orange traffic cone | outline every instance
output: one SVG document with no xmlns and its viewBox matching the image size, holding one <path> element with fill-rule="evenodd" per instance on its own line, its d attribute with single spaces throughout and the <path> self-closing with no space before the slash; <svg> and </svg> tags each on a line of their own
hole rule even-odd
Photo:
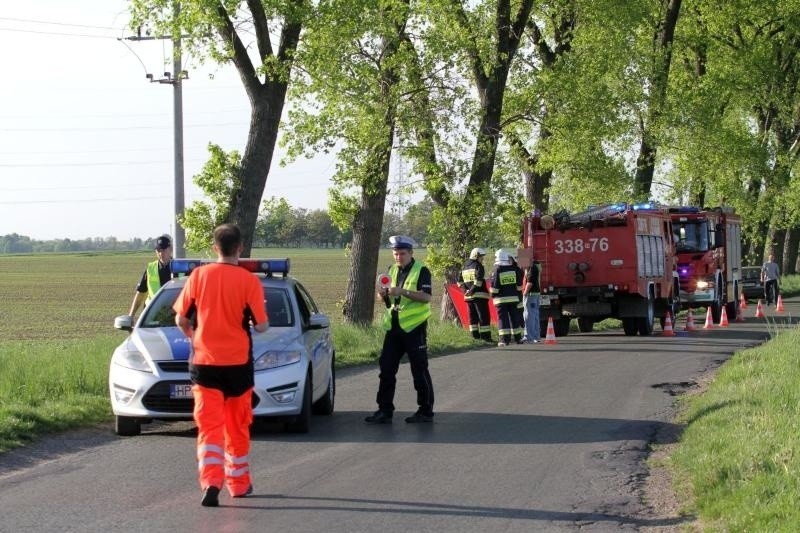
<svg viewBox="0 0 800 533">
<path fill-rule="evenodd" d="M 711 329 L 714 327 L 713 324 L 713 319 L 711 307 L 708 307 L 706 317 L 705 324 L 703 328 L 704 329 Z"/>
<path fill-rule="evenodd" d="M 729 323 L 726 310 L 726 306 L 724 305 L 723 304 L 721 311 L 721 316 L 719 326 L 722 327 L 728 327 Z"/>
<path fill-rule="evenodd" d="M 695 331 L 696 329 L 692 312 L 691 307 L 690 309 L 689 307 L 687 316 L 686 321 L 685 331 Z"/>
<path fill-rule="evenodd" d="M 784 312 L 784 308 L 781 295 L 778 295 L 775 311 L 779 313 Z"/>
<path fill-rule="evenodd" d="M 673 329 L 671 317 L 671 312 L 667 311 L 665 318 L 663 331 L 661 336 L 676 336 Z"/>
<path fill-rule="evenodd" d="M 544 339 L 544 344 L 555 344 L 557 343 L 552 316 L 548 317 L 548 321 L 545 340 Z"/>
<path fill-rule="evenodd" d="M 740 307 L 739 311 L 736 316 L 735 321 L 736 322 L 744 322 L 744 312 Z"/>
<path fill-rule="evenodd" d="M 757 305 L 755 317 L 758 318 L 762 318 L 765 316 L 763 312 L 763 309 L 761 299 L 759 299 Z"/>
<path fill-rule="evenodd" d="M 746 297 L 745 299 L 744 293 L 741 293 L 740 296 L 740 302 L 739 306 L 741 310 L 743 310 L 747 308 Z"/>
</svg>

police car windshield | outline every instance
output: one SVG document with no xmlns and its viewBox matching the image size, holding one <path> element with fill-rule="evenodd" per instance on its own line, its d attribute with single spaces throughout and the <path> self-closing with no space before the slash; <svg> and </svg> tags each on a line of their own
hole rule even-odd
<svg viewBox="0 0 800 533">
<path fill-rule="evenodd" d="M 173 305 L 181 290 L 180 286 L 175 288 L 165 288 L 159 292 L 151 303 L 146 308 L 139 327 L 148 328 L 175 327 L 175 313 L 173 309 Z M 267 304 L 266 309 L 271 327 L 290 327 L 294 325 L 294 317 L 288 291 L 278 287 L 264 287 L 264 293 Z"/>
</svg>

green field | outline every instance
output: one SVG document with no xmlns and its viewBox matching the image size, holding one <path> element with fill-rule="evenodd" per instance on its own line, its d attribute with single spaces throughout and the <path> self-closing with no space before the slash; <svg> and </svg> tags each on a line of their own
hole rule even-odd
<svg viewBox="0 0 800 533">
<path fill-rule="evenodd" d="M 29 340 L 84 339 L 113 333 L 113 317 L 128 313 L 135 289 L 146 263 L 155 259 L 153 252 L 116 254 L 43 254 L 20 256 L 0 256 L 0 342 L 12 340 Z M 346 290 L 349 260 L 344 249 L 268 249 L 253 251 L 253 257 L 289 257 L 292 261 L 291 275 L 301 280 L 315 298 L 318 304 L 332 319 L 341 321 L 341 305 Z M 442 280 L 434 280 L 433 312 L 437 316 L 440 303 Z M 392 263 L 391 251 L 387 249 L 380 252 L 379 269 L 383 270 Z M 416 252 L 417 257 L 424 260 L 424 249 Z"/>
</svg>

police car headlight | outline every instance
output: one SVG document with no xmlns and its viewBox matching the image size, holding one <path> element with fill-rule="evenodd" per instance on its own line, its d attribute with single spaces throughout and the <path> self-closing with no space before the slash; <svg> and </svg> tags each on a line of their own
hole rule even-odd
<svg viewBox="0 0 800 533">
<path fill-rule="evenodd" d="M 120 366 L 143 372 L 153 373 L 153 370 L 148 361 L 139 350 L 132 350 L 121 348 L 115 351 L 112 362 Z"/>
<path fill-rule="evenodd" d="M 271 350 L 264 353 L 255 360 L 254 367 L 255 371 L 264 370 L 297 363 L 301 358 L 301 351 L 275 351 Z"/>
</svg>

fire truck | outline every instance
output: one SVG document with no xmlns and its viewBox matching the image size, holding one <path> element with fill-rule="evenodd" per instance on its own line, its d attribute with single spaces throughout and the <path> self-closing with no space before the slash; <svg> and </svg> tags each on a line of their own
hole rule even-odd
<svg viewBox="0 0 800 533">
<path fill-rule="evenodd" d="M 719 323 L 723 304 L 729 320 L 737 318 L 739 296 L 741 288 L 741 217 L 737 215 L 732 207 L 701 208 L 700 207 L 669 207 L 677 256 L 681 303 L 682 308 L 711 307 L 713 322 Z"/>
<path fill-rule="evenodd" d="M 544 336 L 548 318 L 552 317 L 556 336 L 568 335 L 571 318 L 576 318 L 579 332 L 591 331 L 595 322 L 611 317 L 621 319 L 625 335 L 651 335 L 656 317 L 663 321 L 668 310 L 674 317 L 680 306 L 680 289 L 669 209 L 649 204 L 618 203 L 589 209 L 573 215 L 563 211 L 550 215 L 533 214 L 525 218 L 523 224 L 523 243 L 518 255 L 521 267 L 533 260 L 538 262 L 540 270 L 540 317 Z"/>
</svg>

